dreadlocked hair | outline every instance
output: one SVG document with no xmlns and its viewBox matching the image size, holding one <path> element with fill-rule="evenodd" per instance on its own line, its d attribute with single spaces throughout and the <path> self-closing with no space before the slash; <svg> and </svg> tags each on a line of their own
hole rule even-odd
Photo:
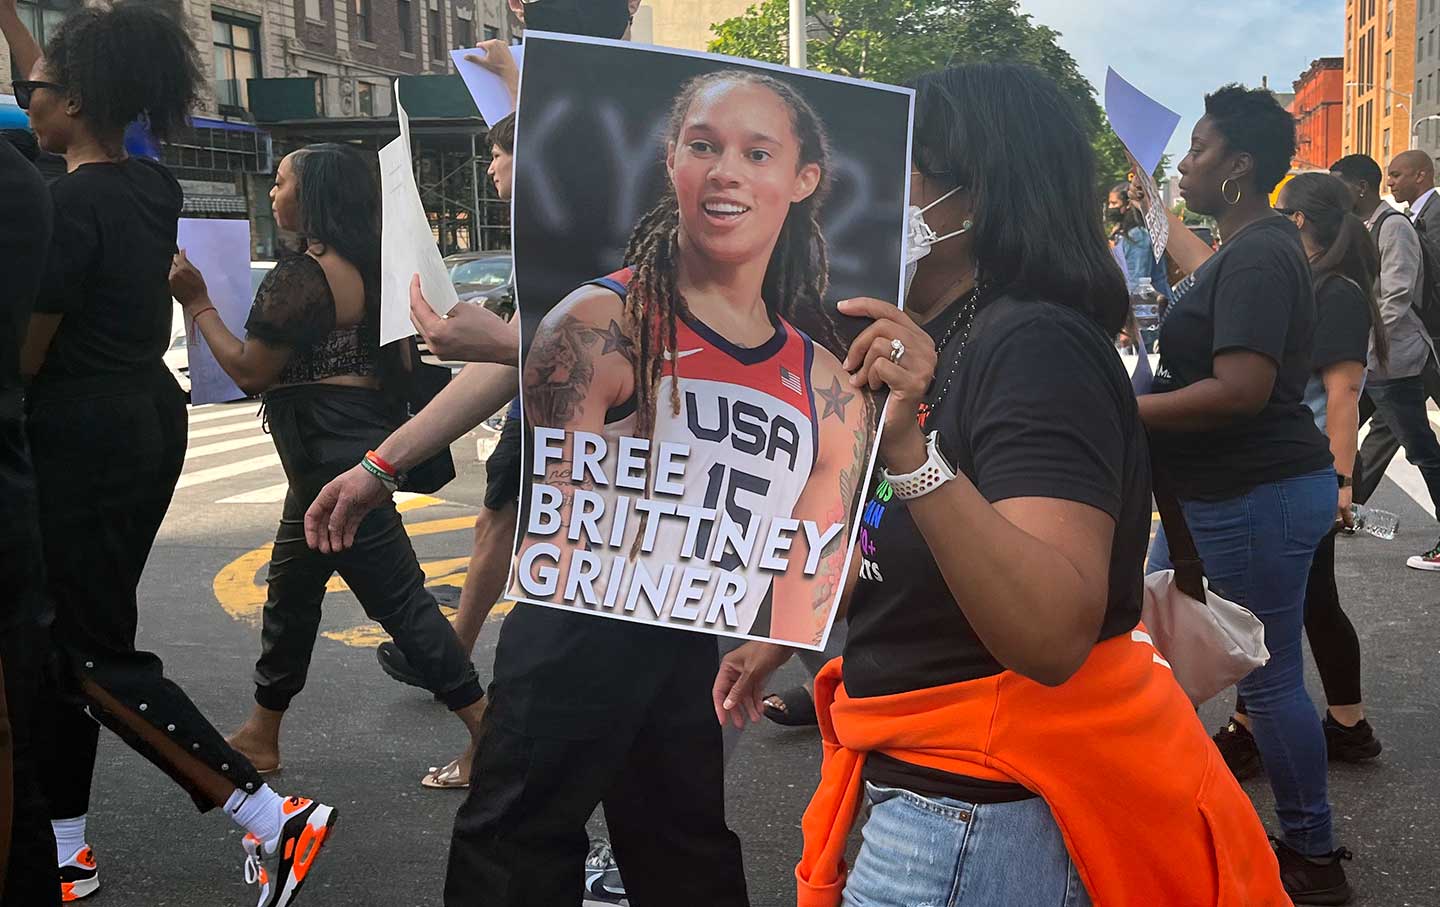
<svg viewBox="0 0 1440 907">
<path fill-rule="evenodd" d="M 817 164 L 821 171 L 821 182 L 808 198 L 791 206 L 768 264 L 761 292 L 768 310 L 807 332 L 816 342 L 833 351 L 843 348 L 832 316 L 823 300 L 828 286 L 828 251 L 817 217 L 829 188 L 830 144 L 823 123 L 805 98 L 793 86 L 770 76 L 739 69 L 706 73 L 687 82 L 671 108 L 666 141 L 676 140 L 698 93 L 722 84 L 758 85 L 775 93 L 790 111 L 792 127 L 800 141 L 799 165 Z M 636 434 L 647 439 L 652 437 L 657 417 L 659 387 L 668 357 L 677 347 L 677 319 L 689 315 L 689 308 L 678 290 L 679 208 L 672 186 L 632 231 L 623 260 L 633 271 L 625 299 L 625 330 L 638 349 L 633 366 L 636 401 Z M 678 382 L 671 382 L 670 404 L 673 413 L 679 415 L 681 404 Z"/>
</svg>

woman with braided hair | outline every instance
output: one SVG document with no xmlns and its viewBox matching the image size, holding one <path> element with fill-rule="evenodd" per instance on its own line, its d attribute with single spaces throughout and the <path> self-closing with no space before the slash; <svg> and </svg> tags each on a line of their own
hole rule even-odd
<svg viewBox="0 0 1440 907">
<path fill-rule="evenodd" d="M 533 341 L 525 384 L 526 415 L 532 427 L 601 434 L 613 456 L 624 439 L 644 439 L 653 465 L 662 444 L 684 445 L 688 452 L 675 511 L 628 518 L 614 495 L 599 490 L 624 542 L 606 563 L 589 601 L 635 601 L 635 589 L 664 565 L 686 561 L 717 568 L 708 587 L 687 603 L 680 568 L 652 603 L 661 624 L 719 629 L 791 642 L 818 643 L 823 636 L 843 568 L 845 531 L 869 448 L 869 401 L 851 388 L 834 352 L 842 347 L 823 301 L 828 275 L 826 243 L 816 218 L 828 187 L 829 145 L 822 123 L 798 91 L 780 80 L 744 70 L 720 70 L 689 80 L 673 104 L 667 134 L 667 191 L 631 233 L 623 270 L 575 290 L 544 318 Z M 749 539 L 788 517 L 800 522 L 785 569 L 764 569 L 758 554 L 742 558 L 721 525 L 728 518 Z M 579 602 L 565 582 L 546 595 L 535 574 L 547 560 L 523 559 L 515 593 L 548 601 Z M 583 486 L 570 483 L 571 459 L 568 454 L 553 459 L 546 482 L 568 498 Z M 591 561 L 563 548 L 553 559 L 562 577 L 583 571 Z M 720 511 L 713 525 L 690 529 L 685 506 Z"/>
<path fill-rule="evenodd" d="M 734 68 L 694 78 L 677 95 L 666 131 L 666 191 L 633 230 L 621 271 L 575 289 L 542 320 L 528 350 L 522 392 L 535 457 L 550 443 L 559 456 L 532 489 L 560 488 L 552 513 L 604 503 L 605 546 L 567 542 L 565 532 L 523 539 L 516 581 L 521 597 L 557 603 L 567 598 L 564 581 L 546 592 L 535 584 L 603 557 L 606 573 L 569 609 L 517 605 L 503 625 L 495 659 L 492 703 L 466 800 L 454 826 L 445 903 L 470 904 L 475 891 L 496 892 L 496 905 L 577 905 L 587 819 L 601 802 L 630 904 L 732 906 L 749 904 L 738 840 L 725 824 L 721 733 L 707 699 L 719 661 L 714 637 L 674 628 L 708 629 L 808 643 L 821 637 L 842 577 L 847 526 L 871 440 L 868 399 L 844 374 L 828 343 L 840 346 L 822 314 L 828 258 L 816 217 L 826 190 L 829 158 L 824 126 L 804 98 L 782 81 Z M 726 527 L 781 523 L 783 514 L 828 532 L 823 538 L 792 530 L 786 571 L 760 570 L 760 542 L 743 558 L 724 544 Z M 649 625 L 574 613 L 588 609 L 620 615 L 637 570 L 666 575 L 667 588 L 634 608 L 659 619 Z M 571 484 L 572 457 L 586 454 L 577 436 L 605 439 L 607 482 Z M 617 494 L 616 450 L 627 446 L 649 462 L 650 479 L 630 483 L 631 495 Z M 635 518 L 614 533 L 615 504 L 669 503 L 654 526 Z M 663 475 L 664 447 L 688 446 L 682 480 Z M 682 592 L 693 570 L 712 576 L 693 599 Z M 723 514 L 694 526 L 674 512 Z"/>
</svg>

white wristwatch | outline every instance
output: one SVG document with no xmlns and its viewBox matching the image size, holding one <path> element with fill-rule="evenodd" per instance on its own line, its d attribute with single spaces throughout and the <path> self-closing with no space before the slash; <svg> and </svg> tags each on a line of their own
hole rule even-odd
<svg viewBox="0 0 1440 907">
<path fill-rule="evenodd" d="M 896 475 L 881 467 L 881 478 L 889 484 L 895 496 L 903 500 L 908 500 L 920 497 L 933 491 L 942 485 L 956 478 L 956 473 L 946 460 L 938 447 L 938 432 L 932 431 L 927 436 L 927 460 L 916 470 L 909 473 Z"/>
</svg>

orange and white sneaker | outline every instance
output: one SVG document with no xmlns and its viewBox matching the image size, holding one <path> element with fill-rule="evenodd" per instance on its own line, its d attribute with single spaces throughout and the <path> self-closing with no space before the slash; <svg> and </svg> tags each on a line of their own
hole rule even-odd
<svg viewBox="0 0 1440 907">
<path fill-rule="evenodd" d="M 59 872 L 62 900 L 66 903 L 80 900 L 93 894 L 99 889 L 98 870 L 92 848 L 87 843 L 59 865 Z"/>
<path fill-rule="evenodd" d="M 245 835 L 243 842 L 246 851 L 245 878 L 248 883 L 260 885 L 260 895 L 256 907 L 286 907 L 294 903 L 317 857 L 327 841 L 338 814 L 333 808 L 305 798 L 289 797 L 281 806 L 287 817 L 274 851 L 267 851 L 260 840 L 252 834 Z"/>
</svg>

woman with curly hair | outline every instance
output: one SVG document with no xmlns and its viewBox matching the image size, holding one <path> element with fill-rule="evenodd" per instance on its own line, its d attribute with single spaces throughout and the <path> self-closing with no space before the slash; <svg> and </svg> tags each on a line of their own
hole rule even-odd
<svg viewBox="0 0 1440 907">
<path fill-rule="evenodd" d="M 280 798 L 206 719 L 182 689 L 165 676 L 159 657 L 135 648 L 138 583 L 181 472 L 187 439 L 185 398 L 161 361 L 170 339 L 172 304 L 168 282 L 183 191 L 163 165 L 125 154 L 125 128 L 138 120 L 162 141 L 182 127 L 203 80 L 192 41 L 180 23 L 151 7 L 122 3 L 108 9 L 83 9 L 64 21 L 42 54 L 16 14 L 15 0 L 0 0 L 0 25 L 20 68 L 31 75 L 13 85 L 43 149 L 65 156 L 67 172 L 51 186 L 57 228 L 23 354 L 22 369 L 33 376 L 26 420 L 35 462 L 58 682 L 51 690 L 49 739 L 41 742 L 42 784 L 50 804 L 64 901 L 83 899 L 98 889 L 97 863 L 84 835 L 98 736 L 97 719 L 179 783 L 202 811 L 221 806 L 246 832 L 247 876 L 260 884 L 262 907 L 291 904 L 336 814 L 332 808 L 306 798 Z"/>
</svg>

